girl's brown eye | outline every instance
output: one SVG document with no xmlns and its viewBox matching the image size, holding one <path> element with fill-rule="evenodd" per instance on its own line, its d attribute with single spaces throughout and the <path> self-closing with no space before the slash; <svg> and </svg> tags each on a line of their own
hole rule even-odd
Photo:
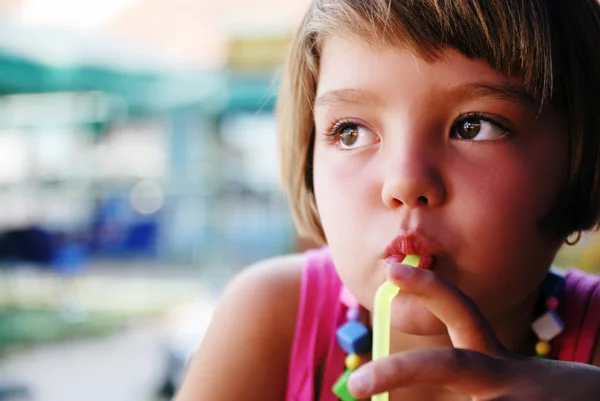
<svg viewBox="0 0 600 401">
<path fill-rule="evenodd" d="M 490 119 L 478 116 L 469 116 L 457 121 L 452 128 L 451 136 L 456 139 L 475 141 L 484 141 L 497 140 L 507 136 L 509 132 L 497 123 Z"/>
<path fill-rule="evenodd" d="M 380 141 L 378 135 L 362 125 L 349 122 L 340 123 L 340 126 L 334 128 L 331 134 L 335 135 L 335 141 L 338 147 L 344 150 L 353 150 L 374 144 Z"/>
<path fill-rule="evenodd" d="M 466 120 L 461 122 L 457 127 L 456 131 L 458 136 L 462 139 L 474 139 L 479 133 L 481 129 L 481 120 L 473 119 L 469 119 L 471 120 Z"/>
<path fill-rule="evenodd" d="M 358 126 L 354 125 L 349 125 L 341 130 L 339 136 L 339 140 L 342 146 L 347 147 L 352 147 L 357 141 L 359 137 L 359 131 Z"/>
</svg>

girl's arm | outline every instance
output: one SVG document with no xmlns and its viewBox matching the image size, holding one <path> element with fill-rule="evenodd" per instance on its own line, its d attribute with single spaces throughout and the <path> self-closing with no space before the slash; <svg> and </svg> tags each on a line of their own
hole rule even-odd
<svg viewBox="0 0 600 401">
<path fill-rule="evenodd" d="M 233 280 L 226 290 L 200 347 L 191 363 L 185 379 L 175 401 L 243 401 L 283 400 L 285 396 L 289 359 L 294 333 L 299 299 L 301 271 L 304 260 L 302 254 L 272 259 L 250 267 Z"/>
</svg>

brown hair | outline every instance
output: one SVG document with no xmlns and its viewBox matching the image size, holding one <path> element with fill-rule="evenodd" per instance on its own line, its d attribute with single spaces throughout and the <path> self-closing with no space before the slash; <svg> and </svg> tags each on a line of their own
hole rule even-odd
<svg viewBox="0 0 600 401">
<path fill-rule="evenodd" d="M 600 8 L 596 0 L 315 0 L 306 14 L 292 44 L 281 85 L 277 108 L 283 188 L 291 202 L 292 209 L 300 234 L 321 242 L 326 241 L 315 204 L 312 176 L 312 157 L 314 142 L 313 104 L 315 99 L 322 43 L 328 35 L 354 33 L 375 44 L 382 43 L 407 48 L 427 60 L 435 60 L 443 48 L 452 47 L 469 57 L 485 60 L 493 68 L 506 75 L 521 74 L 525 88 L 541 105 L 550 100 L 564 118 L 569 131 L 570 143 L 569 175 L 563 195 L 545 221 L 559 239 L 574 231 L 597 228 L 600 220 L 600 185 L 599 181 L 600 151 L 600 58 L 597 53 L 600 48 Z"/>
</svg>

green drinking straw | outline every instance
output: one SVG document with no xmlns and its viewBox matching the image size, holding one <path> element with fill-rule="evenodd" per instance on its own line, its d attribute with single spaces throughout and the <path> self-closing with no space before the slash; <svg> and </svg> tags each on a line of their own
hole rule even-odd
<svg viewBox="0 0 600 401">
<path fill-rule="evenodd" d="M 389 356 L 390 352 L 390 328 L 391 320 L 390 316 L 391 308 L 391 303 L 393 299 L 400 291 L 400 287 L 386 280 L 376 291 L 374 302 L 373 342 L 372 351 L 372 359 L 376 360 L 383 357 Z M 419 267 L 420 255 L 407 255 L 401 263 L 415 267 Z M 372 396 L 370 401 L 389 401 L 389 392 L 377 394 Z"/>
</svg>

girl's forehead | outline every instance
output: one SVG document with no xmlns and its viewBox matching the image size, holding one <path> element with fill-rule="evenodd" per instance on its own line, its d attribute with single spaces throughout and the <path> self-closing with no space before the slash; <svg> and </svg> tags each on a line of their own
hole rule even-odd
<svg viewBox="0 0 600 401">
<path fill-rule="evenodd" d="M 534 99 L 525 88 L 520 76 L 507 76 L 495 70 L 484 60 L 469 58 L 455 49 L 449 47 L 440 50 L 435 59 L 426 59 L 410 48 L 383 44 L 374 45 L 357 37 L 344 37 L 335 34 L 324 41 L 320 60 L 320 70 L 318 82 L 317 99 L 327 92 L 343 90 L 367 88 L 371 91 L 385 93 L 425 84 L 433 88 L 450 88 L 454 90 L 467 89 L 500 94 L 506 97 L 534 104 Z"/>
<path fill-rule="evenodd" d="M 357 71 L 366 68 L 387 70 L 387 77 L 400 73 L 428 74 L 433 70 L 447 70 L 451 76 L 457 73 L 467 75 L 486 75 L 491 78 L 520 80 L 520 76 L 509 77 L 491 67 L 489 63 L 482 59 L 468 57 L 456 49 L 449 46 L 438 49 L 428 57 L 408 46 L 390 44 L 383 42 L 376 42 L 368 41 L 354 35 L 343 36 L 339 35 L 331 35 L 324 40 L 321 48 L 320 61 L 320 75 L 329 68 L 334 67 L 340 72 L 340 66 L 344 65 L 343 70 Z"/>
</svg>

